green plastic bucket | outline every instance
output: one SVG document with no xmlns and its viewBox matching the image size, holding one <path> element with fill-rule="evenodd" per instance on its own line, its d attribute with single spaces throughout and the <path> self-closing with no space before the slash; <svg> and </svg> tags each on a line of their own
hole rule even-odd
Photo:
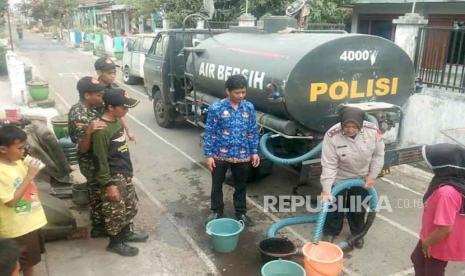
<svg viewBox="0 0 465 276">
<path fill-rule="evenodd" d="M 68 115 L 66 114 L 64 115 L 59 115 L 52 118 L 51 121 L 56 138 L 59 139 L 63 138 L 69 135 L 68 127 Z"/>
<path fill-rule="evenodd" d="M 233 251 L 236 247 L 238 243 L 240 233 L 244 230 L 244 222 L 228 218 L 221 218 L 210 221 L 206 226 L 206 230 L 207 234 L 211 236 L 212 245 L 215 251 L 223 253 L 227 253 Z"/>
<path fill-rule="evenodd" d="M 43 81 L 31 81 L 27 83 L 29 89 L 29 93 L 31 97 L 34 101 L 39 101 L 48 99 L 49 91 L 48 83 Z"/>
<path fill-rule="evenodd" d="M 267 263 L 262 267 L 261 272 L 262 276 L 306 276 L 306 273 L 303 267 L 296 263 L 291 261 L 285 260 L 275 260 Z"/>
</svg>

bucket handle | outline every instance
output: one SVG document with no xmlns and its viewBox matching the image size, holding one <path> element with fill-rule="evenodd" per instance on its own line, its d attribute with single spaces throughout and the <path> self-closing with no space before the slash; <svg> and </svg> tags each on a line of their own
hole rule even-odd
<svg viewBox="0 0 465 276">
<path fill-rule="evenodd" d="M 239 233 L 242 232 L 245 227 L 245 224 L 243 220 L 239 220 L 240 225 L 241 223 L 241 229 L 240 227 Z"/>
<path fill-rule="evenodd" d="M 239 222 L 241 225 L 239 231 L 238 229 L 238 233 L 242 232 L 245 227 L 245 224 L 243 220 L 239 220 Z M 206 227 L 206 234 L 210 236 L 213 234 L 209 228 L 210 227 Z"/>
</svg>

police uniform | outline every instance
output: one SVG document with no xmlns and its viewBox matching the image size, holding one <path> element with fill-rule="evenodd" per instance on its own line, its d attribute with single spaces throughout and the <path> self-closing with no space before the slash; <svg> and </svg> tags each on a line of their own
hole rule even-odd
<svg viewBox="0 0 465 276">
<path fill-rule="evenodd" d="M 343 181 L 349 179 L 358 178 L 364 180 L 367 175 L 375 179 L 381 171 L 384 164 L 384 143 L 381 135 L 377 127 L 372 123 L 363 120 L 363 125 L 357 135 L 352 138 L 344 135 L 341 123 L 335 125 L 327 131 L 324 138 L 322 151 L 321 162 L 323 169 L 320 179 L 324 191 L 330 193 L 333 185 L 337 185 Z M 324 229 L 324 234 L 337 236 L 342 229 L 342 224 L 344 216 L 344 212 L 329 212 Z M 359 234 L 363 230 L 365 210 L 363 209 L 359 212 L 347 212 L 347 217 L 351 231 L 353 235 Z M 344 199 L 346 209 L 350 207 L 350 200 L 351 196 L 361 196 L 362 200 L 369 194 L 364 188 L 358 187 L 354 187 L 336 195 L 336 200 Z"/>
<path fill-rule="evenodd" d="M 101 210 L 101 198 L 100 187 L 96 179 L 96 167 L 94 158 L 91 151 L 84 153 L 78 152 L 78 160 L 80 171 L 86 178 L 89 192 L 90 210 L 90 216 L 92 225 L 95 230 L 104 231 L 104 222 Z M 86 133 L 88 127 L 91 122 L 99 118 L 103 113 L 103 107 L 89 107 L 82 101 L 81 101 L 71 107 L 68 114 L 68 125 L 70 137 L 73 143 L 79 144 L 81 139 Z M 103 88 L 101 84 L 91 77 L 83 77 L 78 83 L 77 88 L 82 91 L 89 92 L 93 90 L 101 91 Z"/>
</svg>

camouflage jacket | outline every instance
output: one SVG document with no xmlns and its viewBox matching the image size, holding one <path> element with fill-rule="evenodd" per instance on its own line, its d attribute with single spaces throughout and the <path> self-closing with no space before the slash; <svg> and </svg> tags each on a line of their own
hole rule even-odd
<svg viewBox="0 0 465 276">
<path fill-rule="evenodd" d="M 92 121 L 96 119 L 100 118 L 103 113 L 103 108 L 90 108 L 86 106 L 81 102 L 79 102 L 71 107 L 68 116 L 68 122 L 69 134 L 71 139 L 74 143 L 79 144 L 82 136 L 85 135 L 87 128 Z M 79 166 L 82 174 L 87 178 L 88 182 L 92 181 L 95 177 L 96 171 L 95 163 L 95 159 L 92 153 L 91 149 L 86 153 L 79 153 Z"/>
</svg>

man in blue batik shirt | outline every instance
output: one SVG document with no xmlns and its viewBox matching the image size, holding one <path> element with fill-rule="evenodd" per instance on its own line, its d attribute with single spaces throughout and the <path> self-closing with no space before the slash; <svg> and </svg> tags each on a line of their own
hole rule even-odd
<svg viewBox="0 0 465 276">
<path fill-rule="evenodd" d="M 208 115 L 204 138 L 204 150 L 207 161 L 207 166 L 212 175 L 211 206 L 212 212 L 208 218 L 208 221 L 222 217 L 224 207 L 222 186 L 225 179 L 226 171 L 230 168 L 233 176 L 235 191 L 233 197 L 236 219 L 243 220 L 246 226 L 252 226 L 253 222 L 246 214 L 246 181 L 250 164 L 254 167 L 258 167 L 260 163 L 260 159 L 258 155 L 258 133 L 255 116 L 254 107 L 250 102 L 244 99 L 246 95 L 247 81 L 243 75 L 232 75 L 227 80 L 225 84 L 225 90 L 228 97 L 211 105 L 208 111 Z"/>
</svg>

